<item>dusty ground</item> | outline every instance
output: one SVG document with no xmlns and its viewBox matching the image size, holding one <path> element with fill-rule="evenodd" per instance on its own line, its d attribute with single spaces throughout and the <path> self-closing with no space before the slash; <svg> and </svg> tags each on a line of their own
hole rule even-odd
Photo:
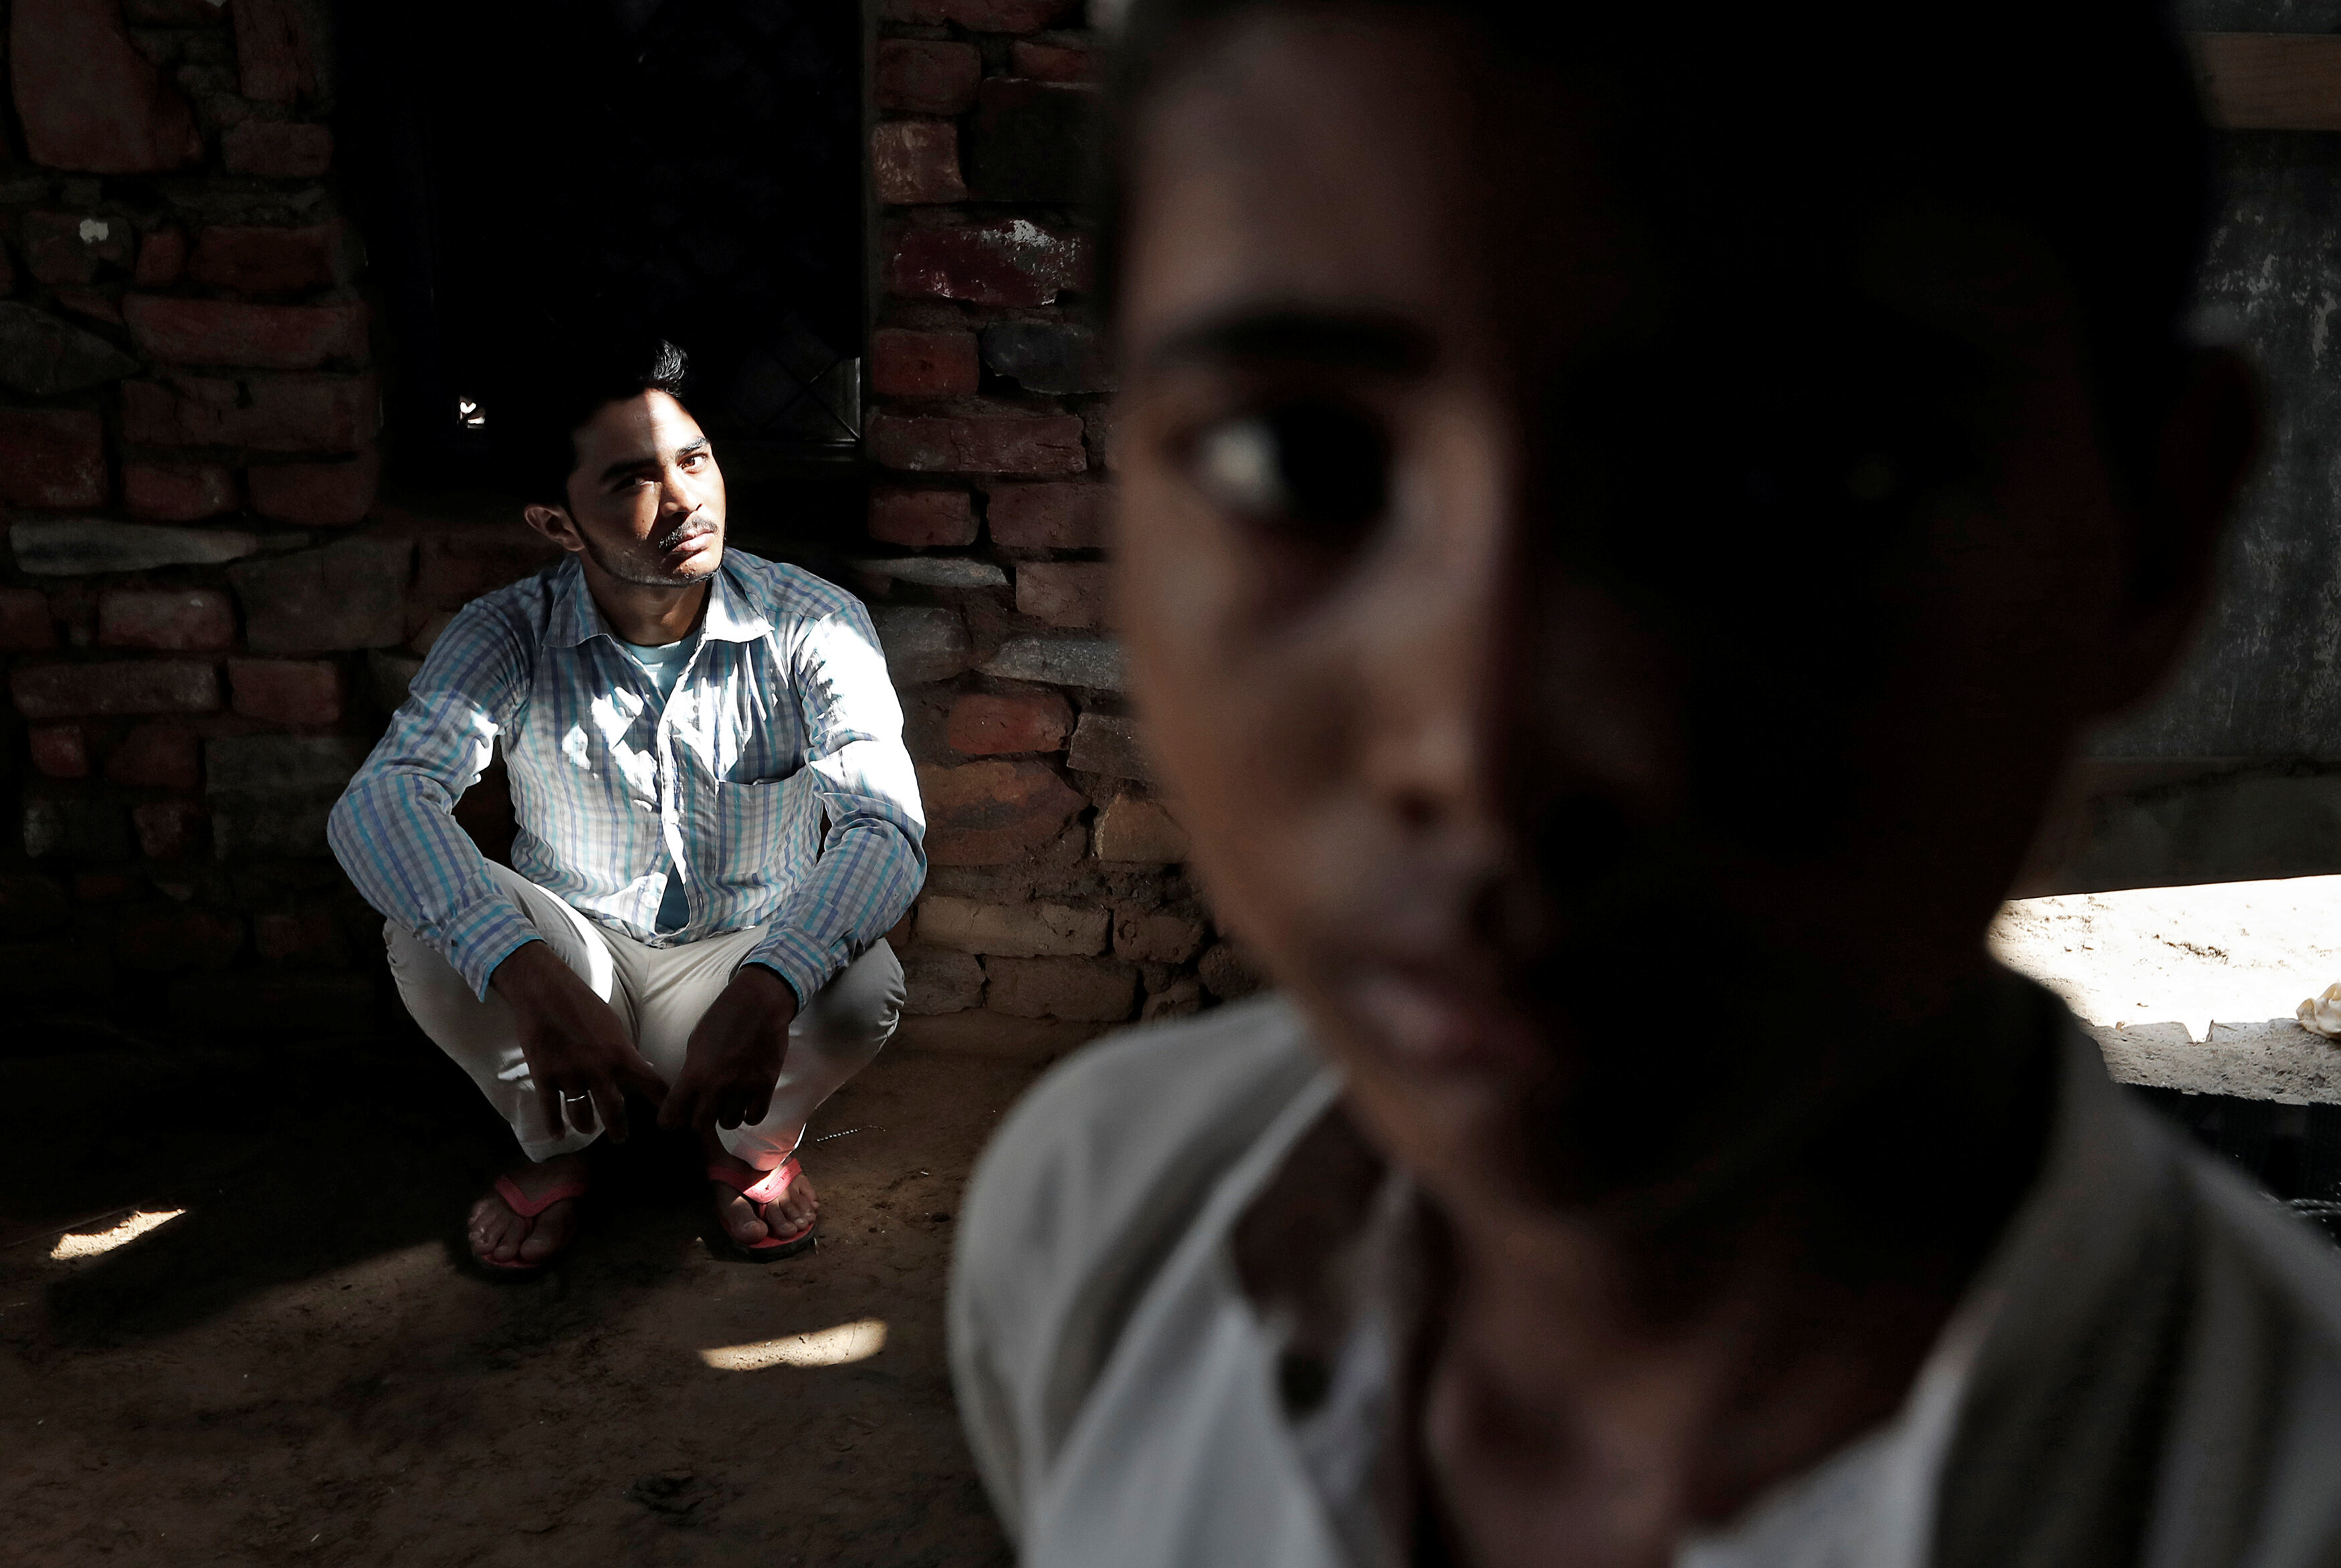
<svg viewBox="0 0 2341 1568">
<path fill-rule="evenodd" d="M 421 1043 L 201 1053 L 55 1027 L 48 1054 L 0 1060 L 0 1559 L 50 1568 L 92 1563 L 673 1564 L 969 1565 L 1007 1562 L 951 1411 L 941 1342 L 941 1292 L 960 1190 L 981 1141 L 1054 1048 L 1036 1037 L 1020 1058 L 896 1047 L 823 1110 L 807 1163 L 823 1195 L 823 1242 L 815 1255 L 769 1266 L 716 1262 L 705 1250 L 703 1191 L 679 1146 L 630 1145 L 596 1171 L 601 1196 L 573 1256 L 540 1283 L 500 1285 L 468 1277 L 452 1261 L 460 1212 L 497 1156 L 501 1130 L 457 1074 Z M 701 1354 L 873 1321 L 883 1323 L 883 1349 L 842 1365 L 719 1370 Z M 185 1212 L 112 1249 L 72 1257 L 134 1213 Z"/>
<path fill-rule="evenodd" d="M 2341 980 L 2341 876 L 2045 898 L 2008 904 L 1993 929 L 1993 947 L 2005 962 L 2045 982 L 2088 1021 L 2105 1024 L 2179 1021 L 2201 1040 L 2212 1021 L 2240 1022 L 2292 1017 L 2300 1001 Z"/>
</svg>

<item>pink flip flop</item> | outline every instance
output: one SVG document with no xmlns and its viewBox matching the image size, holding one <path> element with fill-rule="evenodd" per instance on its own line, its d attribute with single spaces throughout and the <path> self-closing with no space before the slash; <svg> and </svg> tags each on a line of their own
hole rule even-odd
<svg viewBox="0 0 2341 1568">
<path fill-rule="evenodd" d="M 531 1200 L 508 1176 L 498 1176 L 492 1188 L 514 1215 L 532 1221 L 558 1201 L 583 1197 L 588 1192 L 587 1183 L 581 1179 L 559 1184 L 541 1196 Z M 534 1276 L 564 1253 L 571 1242 L 567 1242 L 546 1257 L 529 1263 L 501 1263 L 471 1252 L 473 1261 L 495 1277 L 513 1279 Z M 573 1228 L 570 1240 L 573 1242 L 575 1233 Z"/>
<path fill-rule="evenodd" d="M 709 1179 L 734 1190 L 761 1211 L 763 1206 L 783 1199 L 802 1171 L 793 1154 L 779 1166 L 753 1179 L 732 1168 L 709 1166 L 705 1173 Z M 754 1244 L 740 1244 L 719 1227 L 719 1233 L 732 1250 L 756 1261 L 771 1261 L 793 1255 L 812 1246 L 817 1218 L 789 1236 L 771 1236 Z"/>
</svg>

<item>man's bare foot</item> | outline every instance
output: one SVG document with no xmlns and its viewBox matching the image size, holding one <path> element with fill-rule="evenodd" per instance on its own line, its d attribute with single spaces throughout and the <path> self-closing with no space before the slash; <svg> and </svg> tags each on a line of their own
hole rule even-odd
<svg viewBox="0 0 2341 1568">
<path fill-rule="evenodd" d="M 773 1236 L 792 1236 L 802 1231 L 818 1216 L 818 1198 L 811 1180 L 801 1172 L 782 1199 L 764 1206 L 760 1216 L 758 1206 L 727 1186 L 713 1184 L 718 1218 L 726 1235 L 737 1245 L 749 1247 Z M 708 1150 L 708 1164 L 735 1169 L 752 1183 L 765 1174 L 716 1146 Z"/>
<path fill-rule="evenodd" d="M 574 1198 L 559 1199 L 532 1218 L 517 1214 L 493 1187 L 475 1203 L 468 1219 L 468 1241 L 474 1256 L 485 1263 L 512 1266 L 533 1266 L 548 1259 L 565 1246 L 576 1225 L 578 1205 Z M 556 1156 L 543 1163 L 527 1163 L 505 1174 L 524 1196 L 533 1200 L 563 1185 L 583 1182 L 586 1173 L 585 1156 L 582 1153 Z"/>
</svg>

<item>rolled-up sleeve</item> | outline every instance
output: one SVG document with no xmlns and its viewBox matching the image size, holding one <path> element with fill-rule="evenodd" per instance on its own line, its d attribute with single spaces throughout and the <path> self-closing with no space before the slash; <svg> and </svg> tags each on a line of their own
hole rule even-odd
<svg viewBox="0 0 2341 1568">
<path fill-rule="evenodd" d="M 538 933 L 511 899 L 487 875 L 485 858 L 451 815 L 455 801 L 478 780 L 524 694 L 531 663 L 525 631 L 484 600 L 466 608 L 443 632 L 384 736 L 334 808 L 327 825 L 330 846 L 358 890 L 377 910 L 442 954 L 481 997 L 498 965 Z"/>
<path fill-rule="evenodd" d="M 925 878 L 924 818 L 912 765 L 902 741 L 902 711 L 867 612 L 857 602 L 812 622 L 798 643 L 792 677 L 805 723 L 808 781 L 828 823 L 817 862 L 769 923 L 768 934 L 743 961 L 764 965 L 782 976 L 803 1003 L 892 927 L 907 910 Z"/>
</svg>

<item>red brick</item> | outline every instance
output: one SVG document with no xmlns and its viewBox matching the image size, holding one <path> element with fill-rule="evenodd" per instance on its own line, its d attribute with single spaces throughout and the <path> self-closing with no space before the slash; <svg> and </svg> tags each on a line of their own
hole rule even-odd
<svg viewBox="0 0 2341 1568">
<path fill-rule="evenodd" d="M 959 415 L 911 415 L 880 412 L 868 423 L 871 453 L 881 466 L 916 471 L 1056 474 L 1080 472 L 1087 466 L 1081 421 L 1071 415 L 1035 415 L 1020 412 Z"/>
<path fill-rule="evenodd" d="M 61 779 L 87 778 L 91 769 L 86 733 L 79 724 L 33 727 L 28 732 L 30 753 L 35 769 L 46 777 Z"/>
<path fill-rule="evenodd" d="M 136 234 L 130 225 L 119 217 L 73 212 L 35 211 L 24 215 L 23 247 L 28 271 L 40 282 L 61 286 L 92 283 L 105 272 L 127 270 L 133 263 Z"/>
<path fill-rule="evenodd" d="M 141 27 L 204 26 L 215 24 L 224 19 L 224 7 L 213 4 L 211 0 L 125 0 L 125 13 L 132 25 Z"/>
<path fill-rule="evenodd" d="M 114 950 L 118 962 L 136 972 L 166 973 L 190 968 L 224 968 L 243 947 L 244 930 L 240 918 L 225 912 L 152 903 L 122 912 L 114 921 Z"/>
<path fill-rule="evenodd" d="M 297 292 L 330 286 L 339 280 L 343 236 L 338 225 L 327 223 L 295 228 L 239 225 L 209 226 L 199 231 L 187 266 L 190 278 L 206 286 L 250 293 Z"/>
<path fill-rule="evenodd" d="M 364 520 L 374 502 L 379 478 L 379 454 L 371 449 L 352 459 L 332 462 L 254 465 L 246 471 L 253 510 L 264 518 L 314 527 L 347 526 Z"/>
<path fill-rule="evenodd" d="M 1018 39 L 1011 46 L 1011 72 L 1014 76 L 1047 82 L 1087 84 L 1099 80 L 1097 52 L 1087 47 L 1046 44 Z"/>
<path fill-rule="evenodd" d="M 1050 26 L 1071 9 L 1075 0 L 882 0 L 881 14 L 883 20 L 917 25 L 956 24 L 973 32 L 1030 34 Z"/>
<path fill-rule="evenodd" d="M 1190 841 L 1186 833 L 1159 802 L 1126 793 L 1117 797 L 1099 813 L 1094 825 L 1092 852 L 1100 861 L 1163 864 L 1182 862 L 1190 858 Z"/>
<path fill-rule="evenodd" d="M 960 114 L 972 105 L 981 72 L 981 55 L 972 45 L 941 41 L 890 39 L 878 42 L 874 65 L 876 104 L 881 110 L 901 113 L 943 115 Z"/>
<path fill-rule="evenodd" d="M 144 802 L 133 809 L 132 819 L 142 852 L 149 858 L 163 860 L 183 859 L 202 849 L 205 814 L 200 805 L 192 799 Z"/>
<path fill-rule="evenodd" d="M 990 1010 L 1022 1017 L 1054 1017 L 1106 1022 L 1127 1019 L 1139 1000 L 1138 973 L 1128 966 L 1091 958 L 987 958 L 983 962 L 987 981 L 986 1006 Z"/>
<path fill-rule="evenodd" d="M 272 452 L 354 452 L 370 442 L 378 425 L 378 391 L 374 376 L 288 375 L 252 379 L 242 385 L 250 401 L 240 403 L 238 382 L 218 378 L 186 376 L 165 381 L 130 381 L 123 385 L 123 432 L 125 440 L 138 444 L 166 446 L 244 446 Z"/>
<path fill-rule="evenodd" d="M 318 178 L 329 171 L 333 159 L 333 134 L 325 125 L 249 119 L 222 134 L 222 148 L 228 173 L 274 178 Z"/>
<path fill-rule="evenodd" d="M 45 594 L 34 589 L 0 588 L 0 651 L 32 651 L 55 647 L 56 640 Z"/>
<path fill-rule="evenodd" d="M 1099 92 L 1092 86 L 995 75 L 980 84 L 976 111 L 968 124 L 966 181 L 973 195 L 981 201 L 1076 203 L 1086 200 L 1091 192 L 1101 134 Z"/>
<path fill-rule="evenodd" d="M 136 714 L 215 712 L 221 705 L 217 671 L 210 663 L 182 660 L 20 666 L 10 672 L 11 691 L 19 712 L 32 719 Z"/>
<path fill-rule="evenodd" d="M 996 306 L 1034 306 L 1053 303 L 1061 291 L 1081 287 L 1088 276 L 1088 243 L 1081 234 L 1015 219 L 964 224 L 908 227 L 892 233 L 882 282 L 889 292 L 907 297 L 936 297 Z"/>
<path fill-rule="evenodd" d="M 184 274 L 188 262 L 188 243 L 185 232 L 173 225 L 149 232 L 140 238 L 133 281 L 141 287 L 160 288 L 175 284 Z"/>
<path fill-rule="evenodd" d="M 110 491 L 104 450 L 103 421 L 98 414 L 83 411 L 0 409 L 0 501 L 32 508 L 65 509 L 103 506 Z"/>
<path fill-rule="evenodd" d="M 127 877 L 115 873 L 80 872 L 75 876 L 75 897 L 78 901 L 88 903 L 117 901 L 128 896 L 136 885 Z"/>
<path fill-rule="evenodd" d="M 884 542 L 914 547 L 959 546 L 974 542 L 977 531 L 970 494 L 964 490 L 874 486 L 870 501 L 868 530 L 872 538 Z"/>
<path fill-rule="evenodd" d="M 55 301 L 63 309 L 116 325 L 122 324 L 124 320 L 120 303 L 109 294 L 93 289 L 62 288 L 55 290 Z"/>
<path fill-rule="evenodd" d="M 561 558 L 562 551 L 533 532 L 506 525 L 482 534 L 448 532 L 427 534 L 422 541 L 412 599 L 418 606 L 452 610 L 479 595 L 513 582 Z"/>
<path fill-rule="evenodd" d="M 199 791 L 202 782 L 200 739 L 193 730 L 167 724 L 147 723 L 134 727 L 106 759 L 105 774 L 112 782 L 129 787 L 169 789 L 190 794 Z"/>
<path fill-rule="evenodd" d="M 1115 912 L 1112 949 L 1117 957 L 1135 962 L 1184 964 L 1201 951 L 1208 934 L 1204 921 L 1166 910 L 1151 909 L 1137 905 L 1122 905 Z"/>
<path fill-rule="evenodd" d="M 892 328 L 876 330 L 871 336 L 871 388 L 880 395 L 914 398 L 969 395 L 978 391 L 981 373 L 977 336 L 970 332 L 930 332 Z"/>
<path fill-rule="evenodd" d="M 345 947 L 339 928 L 329 909 L 312 908 L 289 912 L 274 912 L 260 915 L 254 921 L 255 949 L 263 959 L 274 962 L 318 961 L 335 968 L 345 956 Z"/>
<path fill-rule="evenodd" d="M 340 718 L 344 705 L 342 669 L 330 660 L 232 659 L 227 662 L 234 712 L 269 723 L 302 726 L 332 724 Z"/>
<path fill-rule="evenodd" d="M 1258 991 L 1265 982 L 1260 969 L 1231 944 L 1221 940 L 1204 954 L 1198 966 L 1199 978 L 1205 987 L 1220 999 L 1232 1001 Z"/>
<path fill-rule="evenodd" d="M 1037 690 L 1012 693 L 969 692 L 956 698 L 949 717 L 946 736 L 950 749 L 965 756 L 987 756 L 1004 753 L 1052 752 L 1061 750 L 1073 725 L 1073 713 L 1066 699 L 1055 691 Z"/>
<path fill-rule="evenodd" d="M 1061 628 L 1098 628 L 1106 625 L 1110 600 L 1110 571 L 1103 563 L 1072 562 L 1029 562 L 1017 565 L 1015 572 L 1015 605 L 1018 611 Z"/>
<path fill-rule="evenodd" d="M 950 768 L 921 767 L 917 771 L 929 826 L 925 842 L 932 864 L 943 866 L 1000 865 L 1015 862 L 1051 842 L 1086 802 L 1044 763 L 1027 761 L 981 761 Z"/>
<path fill-rule="evenodd" d="M 241 96 L 260 102 L 289 104 L 317 93 L 317 79 L 301 0 L 237 0 L 232 9 Z"/>
<path fill-rule="evenodd" d="M 872 130 L 871 164 L 872 184 L 881 203 L 895 205 L 942 203 L 964 200 L 967 192 L 960 172 L 957 129 L 951 122 L 941 120 L 900 120 L 881 123 Z"/>
<path fill-rule="evenodd" d="M 368 349 L 368 313 L 364 304 L 276 305 L 134 294 L 124 301 L 124 315 L 138 348 L 155 359 L 176 364 L 211 364 L 284 370 L 314 370 L 330 360 L 364 360 Z"/>
<path fill-rule="evenodd" d="M 95 174 L 136 174 L 176 169 L 201 159 L 204 143 L 185 98 L 134 48 L 118 0 L 15 0 L 11 11 L 9 54 L 15 103 L 30 161 L 48 168 Z"/>
<path fill-rule="evenodd" d="M 1038 483 L 996 485 L 988 491 L 987 521 L 991 541 L 999 546 L 1024 549 L 1083 549 L 1106 547 L 1110 531 L 1106 504 L 1110 489 L 1100 484 Z"/>
<path fill-rule="evenodd" d="M 234 473 L 223 464 L 192 461 L 125 461 L 123 471 L 124 504 L 134 516 L 164 521 L 196 521 L 240 508 L 241 501 Z"/>
<path fill-rule="evenodd" d="M 213 650 L 229 648 L 234 640 L 235 620 L 229 595 L 215 589 L 119 589 L 104 590 L 99 601 L 98 640 L 102 646 L 166 650 Z"/>
</svg>

